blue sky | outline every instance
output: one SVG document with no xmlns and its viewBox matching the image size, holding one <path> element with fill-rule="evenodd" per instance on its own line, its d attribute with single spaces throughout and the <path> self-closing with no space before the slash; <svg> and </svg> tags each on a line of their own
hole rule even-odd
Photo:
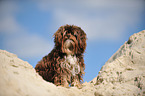
<svg viewBox="0 0 145 96">
<path fill-rule="evenodd" d="M 145 30 L 145 0 L 72 0 L 35 0 L 37 1 L 31 0 L 1 0 L 0 3 L 0 49 L 6 50 L 15 54 L 23 60 L 28 61 L 34 68 L 38 61 L 39 61 L 53 49 L 54 44 L 53 39 L 53 35 L 57 30 L 61 26 L 67 24 L 73 24 L 79 26 L 86 32 L 88 40 L 87 41 L 87 46 L 86 51 L 84 55 L 84 58 L 86 66 L 84 80 L 88 82 L 92 80 L 98 73 L 101 68 L 105 63 L 120 47 L 124 42 L 128 40 L 129 36 L 140 31 Z"/>
</svg>

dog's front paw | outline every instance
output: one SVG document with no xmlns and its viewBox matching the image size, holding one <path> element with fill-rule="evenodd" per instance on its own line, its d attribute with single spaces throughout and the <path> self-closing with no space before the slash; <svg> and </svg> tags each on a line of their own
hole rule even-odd
<svg viewBox="0 0 145 96">
<path fill-rule="evenodd" d="M 82 87 L 82 83 L 81 85 L 80 81 L 76 80 L 73 81 L 75 82 L 72 82 L 71 86 L 77 87 L 77 88 L 81 89 Z"/>
</svg>

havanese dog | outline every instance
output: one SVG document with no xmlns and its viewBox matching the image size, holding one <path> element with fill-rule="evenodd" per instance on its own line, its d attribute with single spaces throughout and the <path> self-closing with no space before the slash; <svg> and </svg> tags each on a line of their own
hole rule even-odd
<svg viewBox="0 0 145 96">
<path fill-rule="evenodd" d="M 85 66 L 83 56 L 84 51 L 85 53 L 86 45 L 86 34 L 80 27 L 72 25 L 64 25 L 66 26 L 61 26 L 54 34 L 54 39 L 55 45 L 53 49 L 49 54 L 42 58 L 43 59 L 39 62 L 38 63 L 35 68 L 36 72 L 38 72 L 45 80 L 53 83 L 58 86 L 68 87 L 70 86 L 74 86 L 80 88 L 82 87 L 81 83 L 83 82 L 83 75 L 85 74 L 84 69 L 85 71 Z"/>
</svg>

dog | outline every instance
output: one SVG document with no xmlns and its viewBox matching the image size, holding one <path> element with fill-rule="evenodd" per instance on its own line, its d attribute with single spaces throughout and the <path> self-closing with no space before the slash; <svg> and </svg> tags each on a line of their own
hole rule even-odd
<svg viewBox="0 0 145 96">
<path fill-rule="evenodd" d="M 61 26 L 54 34 L 54 39 L 55 45 L 53 49 L 47 56 L 43 57 L 41 61 L 37 62 L 39 63 L 35 66 L 36 73 L 37 72 L 42 76 L 44 80 L 51 82 L 58 86 L 68 87 L 70 86 L 74 86 L 80 88 L 82 87 L 81 83 L 83 82 L 83 75 L 85 74 L 84 69 L 85 71 L 85 66 L 83 57 L 84 57 L 83 53 L 85 52 L 86 46 L 86 34 L 80 27 L 73 25 L 63 25 L 65 26 Z"/>
</svg>

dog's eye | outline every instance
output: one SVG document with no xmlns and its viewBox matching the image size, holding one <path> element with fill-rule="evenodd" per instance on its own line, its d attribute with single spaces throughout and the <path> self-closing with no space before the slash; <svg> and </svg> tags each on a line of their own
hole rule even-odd
<svg viewBox="0 0 145 96">
<path fill-rule="evenodd" d="M 74 35 L 74 32 L 71 32 L 72 35 Z"/>
<path fill-rule="evenodd" d="M 66 31 L 65 34 L 68 34 L 68 31 Z"/>
<path fill-rule="evenodd" d="M 60 34 L 63 36 L 63 33 Z"/>
<path fill-rule="evenodd" d="M 77 35 L 74 35 L 76 39 L 77 39 Z"/>
</svg>

